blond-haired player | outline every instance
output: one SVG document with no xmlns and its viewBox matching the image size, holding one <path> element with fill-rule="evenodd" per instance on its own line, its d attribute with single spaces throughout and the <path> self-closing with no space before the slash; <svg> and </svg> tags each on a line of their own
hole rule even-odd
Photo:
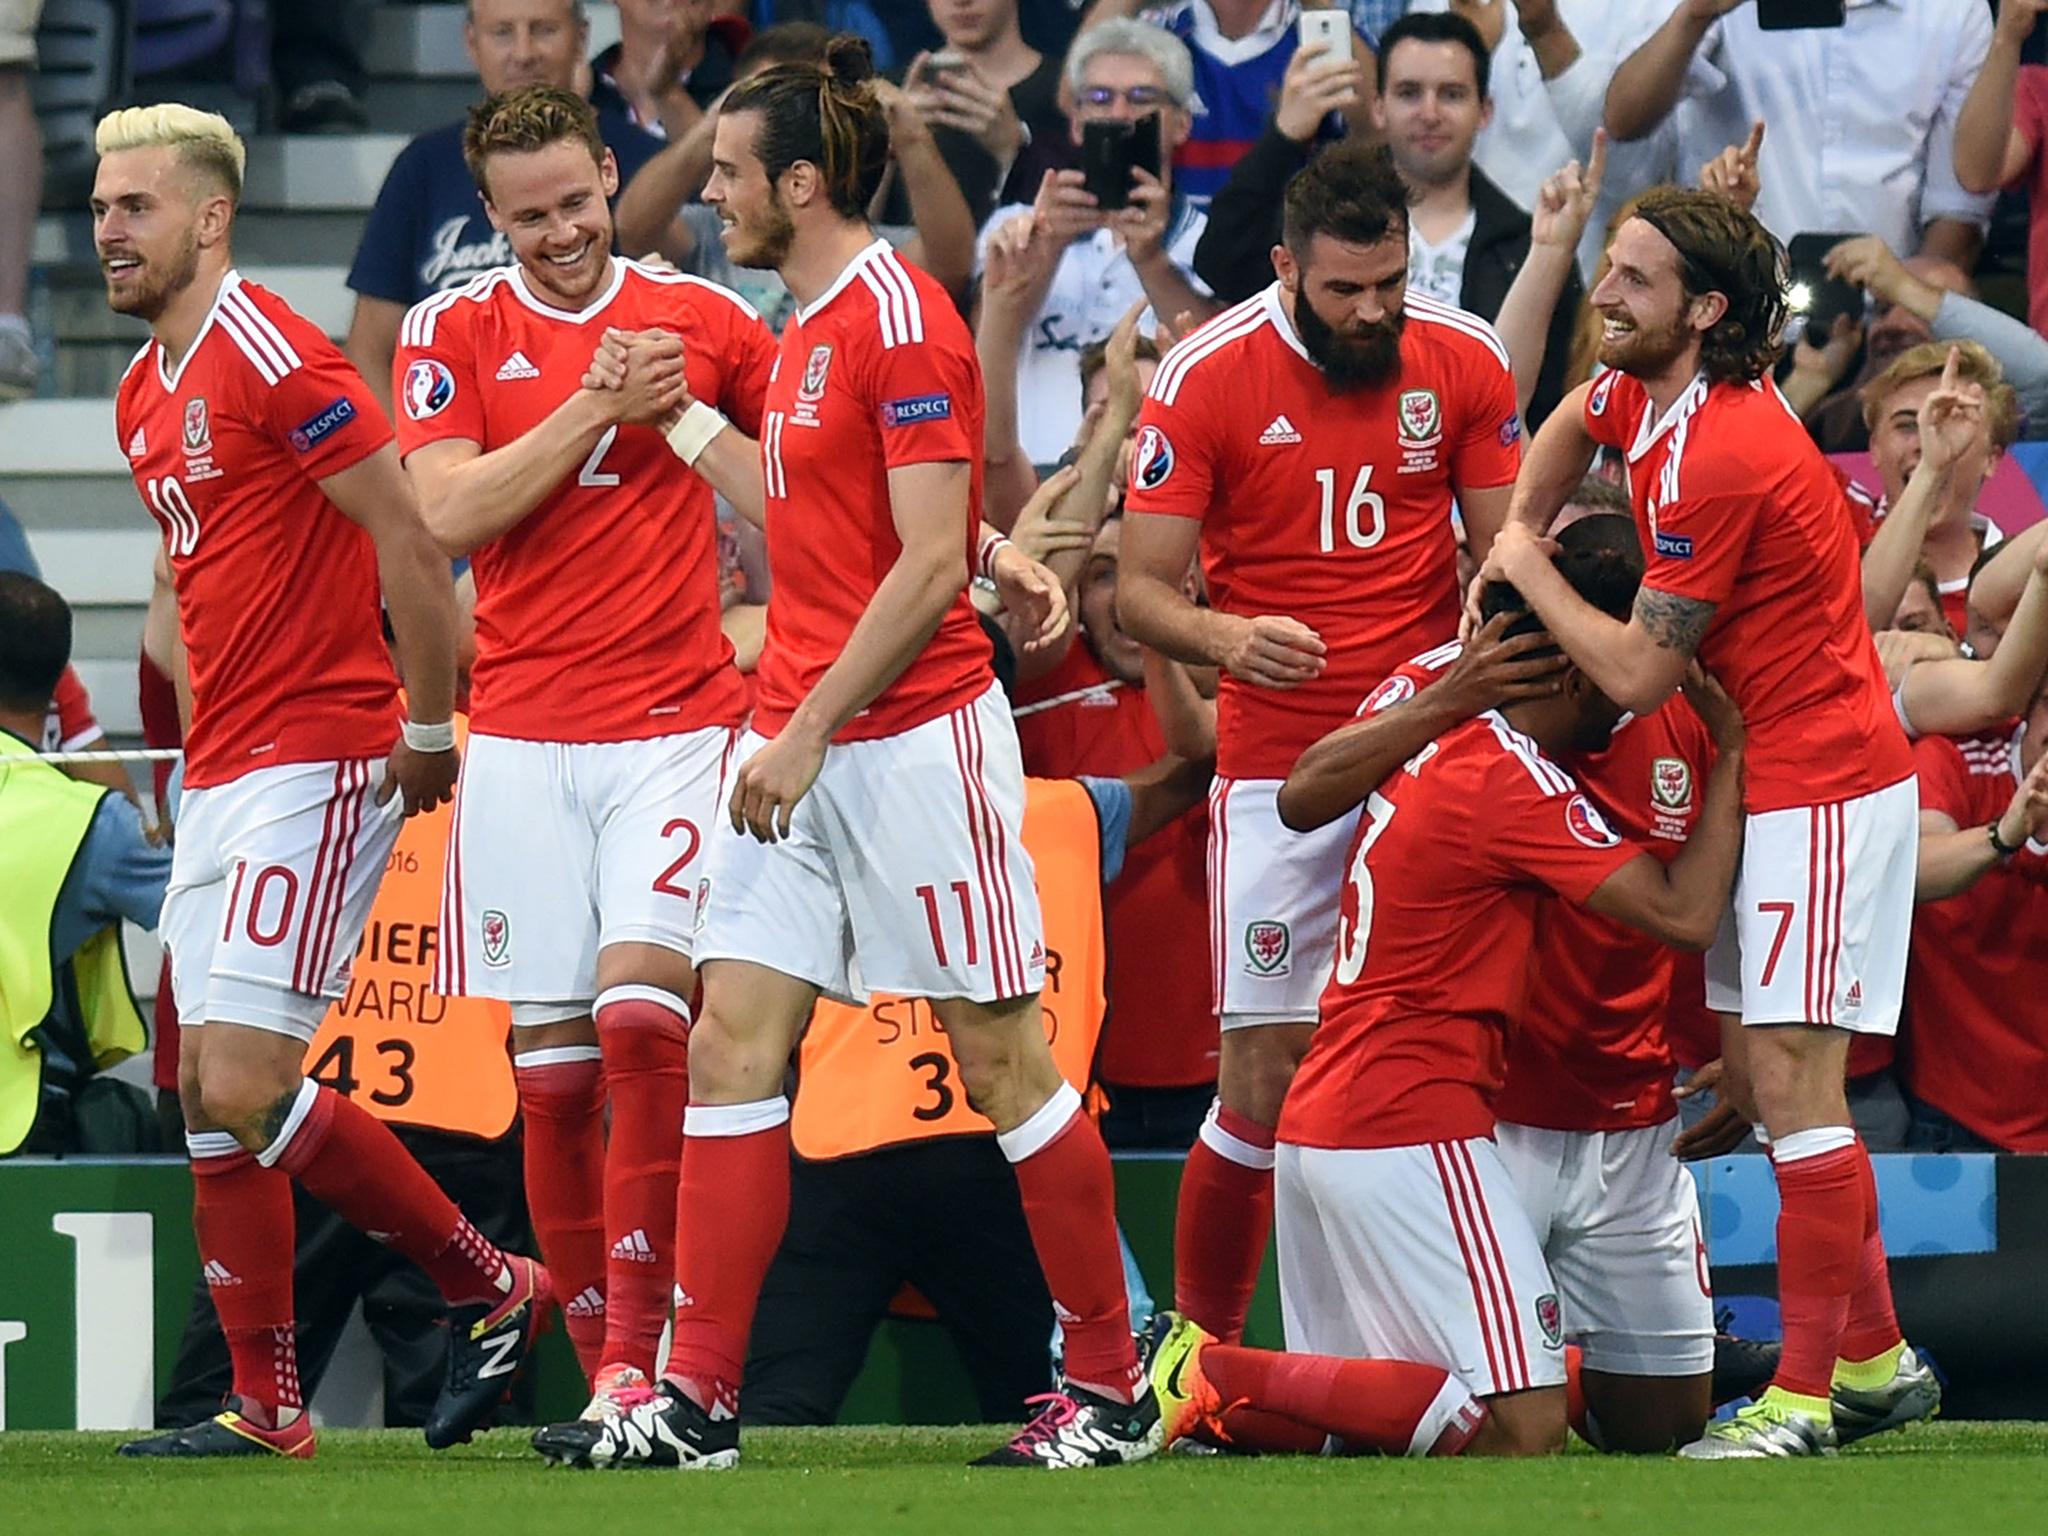
<svg viewBox="0 0 2048 1536">
<path fill-rule="evenodd" d="M 317 328 L 234 271 L 230 241 L 245 163 L 244 146 L 223 118 L 174 103 L 115 111 L 98 125 L 93 231 L 111 309 L 147 320 L 153 332 L 118 387 L 116 427 L 140 494 L 162 528 L 190 668 L 193 708 L 176 852 L 162 919 L 181 1026 L 180 1093 L 193 1165 L 198 1246 L 234 1364 L 228 1409 L 204 1424 L 132 1441 L 123 1454 L 186 1457 L 259 1454 L 311 1457 L 315 1444 L 297 1378 L 292 1300 L 293 1179 L 337 1213 L 420 1263 L 455 1310 L 447 1382 L 425 1429 L 430 1446 L 466 1440 L 507 1386 L 550 1294 L 546 1272 L 484 1240 L 382 1124 L 346 1098 L 303 1077 L 301 1059 L 331 996 L 338 996 L 401 817 L 446 801 L 458 771 L 453 739 L 455 608 L 448 567 L 424 529 L 381 410 L 358 375 Z M 405 720 L 381 631 L 380 595 L 393 627 L 412 717 Z"/>
</svg>

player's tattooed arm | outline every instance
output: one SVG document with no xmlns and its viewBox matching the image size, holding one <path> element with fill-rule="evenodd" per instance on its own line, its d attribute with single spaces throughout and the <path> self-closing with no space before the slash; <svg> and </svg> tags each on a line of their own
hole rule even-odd
<svg viewBox="0 0 2048 1536">
<path fill-rule="evenodd" d="M 1715 603 L 1680 596 L 1645 586 L 1639 590 L 1634 607 L 1634 621 L 1659 645 L 1690 658 L 1698 646 L 1716 611 Z"/>
</svg>

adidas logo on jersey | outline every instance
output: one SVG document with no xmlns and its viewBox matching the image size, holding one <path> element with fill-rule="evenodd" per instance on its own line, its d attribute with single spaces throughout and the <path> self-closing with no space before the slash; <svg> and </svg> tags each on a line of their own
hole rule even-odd
<svg viewBox="0 0 2048 1536">
<path fill-rule="evenodd" d="M 1284 412 L 1274 418 L 1261 434 L 1258 440 L 1261 445 L 1279 445 L 1300 443 L 1303 439 Z"/>
<path fill-rule="evenodd" d="M 243 1279 L 233 1273 L 218 1260 L 210 1260 L 202 1267 L 207 1286 L 216 1288 L 243 1285 Z"/>
<path fill-rule="evenodd" d="M 674 1309 L 679 1310 L 694 1305 L 694 1298 L 678 1283 L 673 1289 L 672 1301 Z"/>
<path fill-rule="evenodd" d="M 497 371 L 494 378 L 499 381 L 534 378 L 540 377 L 540 370 L 531 363 L 522 350 L 515 350 Z"/>
<path fill-rule="evenodd" d="M 605 1314 L 606 1304 L 604 1295 L 593 1286 L 587 1287 L 566 1303 L 564 1310 L 566 1315 L 576 1317 L 599 1317 Z"/>
<path fill-rule="evenodd" d="M 650 1264 L 656 1262 L 656 1256 L 643 1229 L 635 1229 L 612 1246 L 610 1253 L 611 1258 Z"/>
<path fill-rule="evenodd" d="M 144 429 L 139 426 L 128 442 L 126 453 L 132 459 L 138 459 L 144 456 L 146 452 Z"/>
</svg>

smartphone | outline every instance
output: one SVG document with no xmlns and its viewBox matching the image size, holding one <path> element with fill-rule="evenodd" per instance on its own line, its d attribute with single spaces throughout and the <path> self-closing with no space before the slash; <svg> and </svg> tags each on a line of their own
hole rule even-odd
<svg viewBox="0 0 2048 1536">
<path fill-rule="evenodd" d="M 1846 0 L 1756 0 L 1757 23 L 1760 30 L 1772 31 L 1838 28 L 1845 26 Z"/>
<path fill-rule="evenodd" d="M 1156 112 L 1134 121 L 1096 120 L 1082 124 L 1082 167 L 1085 188 L 1105 212 L 1129 207 L 1132 170 L 1141 168 L 1156 177 L 1160 168 L 1160 118 Z"/>
<path fill-rule="evenodd" d="M 1348 13 L 1340 9 L 1303 9 L 1298 16 L 1299 47 L 1304 50 L 1320 45 L 1328 58 L 1341 58 L 1349 52 L 1351 28 Z"/>
<path fill-rule="evenodd" d="M 968 68 L 968 61 L 964 54 L 952 49 L 943 49 L 927 55 L 923 63 L 923 73 L 927 78 Z"/>
<path fill-rule="evenodd" d="M 1855 285 L 1828 275 L 1823 264 L 1826 253 L 1840 242 L 1854 237 L 1853 233 L 1810 233 L 1796 234 L 1787 246 L 1796 317 L 1804 320 L 1806 341 L 1817 349 L 1826 346 L 1835 317 L 1846 314 L 1860 320 L 1865 307 L 1864 295 Z M 1804 306 L 1795 303 L 1804 294 Z"/>
</svg>

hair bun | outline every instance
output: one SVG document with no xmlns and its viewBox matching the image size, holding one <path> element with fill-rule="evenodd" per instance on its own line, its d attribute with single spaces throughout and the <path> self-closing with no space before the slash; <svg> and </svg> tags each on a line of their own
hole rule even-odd
<svg viewBox="0 0 2048 1536">
<path fill-rule="evenodd" d="M 855 87 L 874 76 L 873 54 L 869 42 L 863 37 L 853 34 L 840 34 L 831 38 L 825 45 L 824 62 L 826 70 L 839 84 Z"/>
</svg>

